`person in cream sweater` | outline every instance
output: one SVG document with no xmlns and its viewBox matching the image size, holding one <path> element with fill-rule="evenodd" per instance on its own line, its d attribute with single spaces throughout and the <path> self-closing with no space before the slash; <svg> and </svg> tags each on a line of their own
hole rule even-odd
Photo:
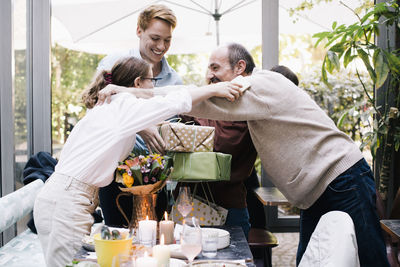
<svg viewBox="0 0 400 267">
<path fill-rule="evenodd" d="M 357 239 L 358 251 L 361 266 L 389 266 L 386 255 L 386 251 L 375 204 L 375 182 L 370 168 L 356 144 L 344 133 L 339 130 L 335 124 L 304 90 L 295 85 L 281 74 L 266 70 L 254 70 L 249 76 L 239 70 L 244 61 L 239 56 L 230 54 L 227 44 L 213 50 L 209 60 L 208 75 L 220 76 L 230 74 L 232 79 L 239 75 L 244 75 L 244 83 L 250 83 L 250 87 L 237 102 L 232 103 L 219 99 L 210 99 L 193 106 L 188 115 L 200 118 L 229 121 L 247 121 L 251 137 L 265 171 L 270 179 L 292 204 L 300 208 L 300 237 L 296 262 L 299 263 L 315 228 L 321 216 L 328 212 L 336 210 L 348 213 L 353 220 Z M 114 92 L 129 90 L 133 94 L 163 95 L 174 90 L 181 90 L 183 87 L 167 86 L 144 92 L 140 89 L 132 90 L 128 88 L 112 88 Z M 196 87 L 186 86 L 188 90 Z"/>
</svg>

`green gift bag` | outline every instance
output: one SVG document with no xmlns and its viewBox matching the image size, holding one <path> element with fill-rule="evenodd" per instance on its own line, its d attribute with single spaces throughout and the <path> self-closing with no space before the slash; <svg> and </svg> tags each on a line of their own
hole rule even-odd
<svg viewBox="0 0 400 267">
<path fill-rule="evenodd" d="M 179 181 L 230 181 L 231 161 L 232 156 L 230 154 L 226 154 L 215 152 L 195 152 L 191 153 L 181 152 L 170 152 L 169 154 L 173 159 L 173 170 L 169 179 Z"/>
</svg>

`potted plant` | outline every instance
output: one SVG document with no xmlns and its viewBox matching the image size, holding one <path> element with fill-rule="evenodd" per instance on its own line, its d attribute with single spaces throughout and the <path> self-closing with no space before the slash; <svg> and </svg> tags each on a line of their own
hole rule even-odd
<svg viewBox="0 0 400 267">
<path fill-rule="evenodd" d="M 338 25 L 335 21 L 332 26 L 332 31 L 319 32 L 313 36 L 317 39 L 316 46 L 322 41 L 326 41 L 325 46 L 327 50 L 322 66 L 322 80 L 330 87 L 327 73 L 332 73 L 340 70 L 341 66 L 347 68 L 350 63 L 354 63 L 358 79 L 363 88 L 369 104 L 368 108 L 362 107 L 359 112 L 370 112 L 373 116 L 373 126 L 371 131 L 363 135 L 361 147 L 370 146 L 374 158 L 378 147 L 382 152 L 382 161 L 379 170 L 379 190 L 383 199 L 387 201 L 388 186 L 392 161 L 393 152 L 398 150 L 400 146 L 400 127 L 398 126 L 400 102 L 399 88 L 400 80 L 400 50 L 391 47 L 388 40 L 387 49 L 375 44 L 375 37 L 379 35 L 382 24 L 389 34 L 390 27 L 395 28 L 396 34 L 400 34 L 400 11 L 398 1 L 390 0 L 385 2 L 376 4 L 365 13 L 362 17 L 352 10 L 359 20 L 355 23 L 350 25 Z M 366 68 L 377 93 L 372 95 L 361 78 L 359 62 Z M 377 105 L 376 97 L 385 83 L 387 87 L 382 105 Z M 338 122 L 339 127 L 342 120 L 340 118 Z M 342 116 L 347 116 L 346 111 Z"/>
</svg>

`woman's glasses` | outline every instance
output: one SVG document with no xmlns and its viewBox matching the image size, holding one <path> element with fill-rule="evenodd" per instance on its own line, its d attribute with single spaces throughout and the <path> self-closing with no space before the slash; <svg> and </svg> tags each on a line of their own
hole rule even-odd
<svg viewBox="0 0 400 267">
<path fill-rule="evenodd" d="M 151 80 L 154 86 L 156 86 L 158 80 L 162 79 L 160 78 L 151 78 L 145 77 L 141 79 L 147 79 Z"/>
</svg>

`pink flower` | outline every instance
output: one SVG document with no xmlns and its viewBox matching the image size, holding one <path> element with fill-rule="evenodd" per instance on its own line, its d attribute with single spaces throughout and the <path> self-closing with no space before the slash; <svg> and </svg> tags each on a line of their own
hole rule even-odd
<svg viewBox="0 0 400 267">
<path fill-rule="evenodd" d="M 125 164 L 129 166 L 130 167 L 136 166 L 139 165 L 139 159 L 140 158 L 136 157 L 132 159 L 129 159 L 125 160 Z"/>
</svg>

